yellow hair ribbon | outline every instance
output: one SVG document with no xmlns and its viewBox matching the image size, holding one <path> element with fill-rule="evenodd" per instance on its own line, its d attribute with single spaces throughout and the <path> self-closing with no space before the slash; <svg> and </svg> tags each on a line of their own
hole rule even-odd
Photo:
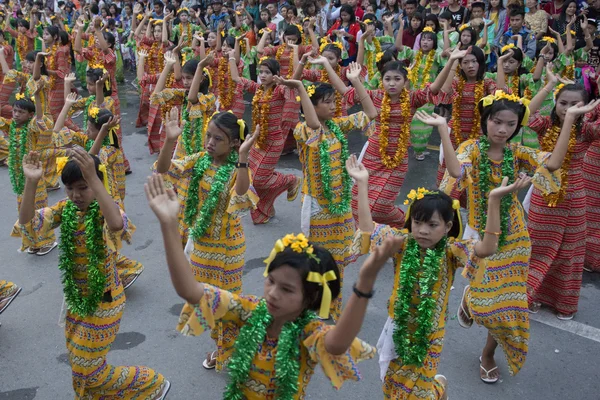
<svg viewBox="0 0 600 400">
<path fill-rule="evenodd" d="M 237 122 L 239 126 L 239 134 L 240 138 L 242 141 L 245 140 L 245 133 L 244 133 L 246 125 L 244 120 L 242 119 L 238 119 Z"/>
<path fill-rule="evenodd" d="M 209 70 L 207 68 L 203 68 L 203 73 L 207 75 L 209 82 L 209 87 L 212 87 L 212 77 Z"/>
<path fill-rule="evenodd" d="M 433 29 L 434 28 L 428 27 L 424 27 L 426 28 L 423 28 L 422 32 L 426 32 L 435 33 Z"/>
<path fill-rule="evenodd" d="M 179 9 L 177 13 L 177 15 L 178 15 L 183 12 L 187 12 L 189 15 L 189 9 L 187 7 L 183 7 Z"/>
<path fill-rule="evenodd" d="M 15 97 L 16 100 L 21 100 L 25 98 L 25 95 L 21 93 L 17 93 Z"/>
<path fill-rule="evenodd" d="M 512 43 L 510 43 L 506 45 L 501 48 L 501 54 L 510 49 L 515 48 L 517 47 Z"/>
<path fill-rule="evenodd" d="M 274 259 L 278 253 L 283 251 L 285 249 L 285 245 L 281 239 L 280 239 L 276 241 L 274 246 L 268 258 L 264 260 L 266 267 L 263 276 L 266 277 L 268 276 L 268 271 L 270 264 Z"/>
<path fill-rule="evenodd" d="M 460 212 L 460 201 L 456 199 L 453 199 L 452 206 L 456 213 L 459 224 L 459 231 L 458 235 L 455 239 L 462 239 L 463 233 L 463 227 L 462 216 Z"/>
<path fill-rule="evenodd" d="M 104 164 L 100 164 L 98 169 L 103 175 L 103 183 L 108 193 L 112 193 L 111 192 L 108 181 L 107 172 L 106 166 Z"/>
<path fill-rule="evenodd" d="M 115 145 L 115 137 L 117 137 L 117 131 L 119 127 L 118 124 L 117 126 L 110 128 L 108 133 L 109 137 L 109 141 L 110 145 Z"/>
<path fill-rule="evenodd" d="M 331 304 L 332 300 L 332 294 L 327 282 L 337 280 L 337 276 L 333 270 L 328 270 L 325 274 L 321 274 L 317 272 L 309 272 L 307 277 L 307 281 L 319 284 L 323 287 L 323 291 L 320 308 L 319 315 L 320 318 L 328 318 Z"/>
<path fill-rule="evenodd" d="M 556 40 L 553 38 L 549 36 L 544 36 L 541 41 L 551 43 L 556 43 Z"/>
<path fill-rule="evenodd" d="M 493 102 L 501 100 L 505 100 L 521 104 L 526 107 L 525 111 L 524 116 L 521 122 L 521 126 L 527 126 L 530 113 L 529 106 L 530 100 L 518 96 L 513 94 L 508 94 L 501 90 L 497 90 L 493 95 L 489 95 L 485 97 L 480 100 L 485 108 L 493 104 Z"/>
<path fill-rule="evenodd" d="M 67 157 L 57 157 L 55 163 L 56 161 L 56 171 L 59 176 L 62 172 L 66 164 L 69 160 L 69 158 Z"/>
<path fill-rule="evenodd" d="M 461 32 L 469 26 L 466 24 L 462 24 L 459 28 L 459 32 Z"/>
<path fill-rule="evenodd" d="M 110 76 L 106 79 L 105 84 L 105 86 L 107 91 L 110 90 Z M 103 70 L 103 75 L 106 74 L 108 74 L 108 72 L 104 67 Z"/>
<path fill-rule="evenodd" d="M 367 19 L 363 21 L 364 24 L 368 24 L 372 23 L 372 20 L 371 19 Z"/>
</svg>

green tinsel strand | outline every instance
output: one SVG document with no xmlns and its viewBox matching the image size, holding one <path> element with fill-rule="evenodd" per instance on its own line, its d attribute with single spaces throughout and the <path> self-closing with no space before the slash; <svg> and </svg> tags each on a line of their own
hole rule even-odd
<svg viewBox="0 0 600 400">
<path fill-rule="evenodd" d="M 9 130 L 9 148 L 8 161 L 9 175 L 14 194 L 21 195 L 23 192 L 25 184 L 25 179 L 22 164 L 27 149 L 28 129 L 27 124 L 23 125 L 17 132 L 16 126 L 16 122 L 12 120 Z M 17 142 L 19 147 L 17 152 Z"/>
<path fill-rule="evenodd" d="M 342 215 L 349 212 L 350 208 L 352 185 L 352 181 L 348 173 L 345 168 L 345 164 L 349 156 L 348 144 L 347 139 L 337 124 L 331 120 L 327 120 L 326 124 L 328 128 L 336 137 L 341 145 L 341 152 L 340 161 L 342 165 L 342 191 L 340 203 L 333 204 L 333 194 L 331 188 L 331 160 L 328 142 L 323 139 L 319 144 L 321 179 L 324 196 L 328 203 L 328 209 L 332 215 Z"/>
</svg>

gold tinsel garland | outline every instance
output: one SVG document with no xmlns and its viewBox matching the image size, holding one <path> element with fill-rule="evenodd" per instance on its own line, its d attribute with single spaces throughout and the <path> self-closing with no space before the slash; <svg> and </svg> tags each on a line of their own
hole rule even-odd
<svg viewBox="0 0 600 400">
<path fill-rule="evenodd" d="M 288 79 L 292 78 L 293 72 L 293 51 L 289 58 L 288 65 L 288 71 L 285 78 Z M 281 58 L 283 55 L 286 49 L 286 45 L 280 45 L 276 53 L 276 59 L 280 65 L 280 69 L 282 64 L 281 62 Z"/>
<path fill-rule="evenodd" d="M 366 62 L 368 73 L 368 78 L 372 80 L 375 74 L 374 69 L 376 67 L 376 55 L 381 52 L 381 45 L 378 39 L 375 36 L 372 40 L 373 46 L 374 44 L 375 50 L 373 51 L 365 51 L 367 57 Z"/>
<path fill-rule="evenodd" d="M 55 71 L 56 70 L 57 58 L 57 52 L 59 45 L 60 44 L 56 43 L 49 49 L 47 51 L 49 54 L 49 58 L 47 66 L 47 69 L 51 71 Z M 51 76 L 49 86 L 50 90 L 53 90 L 55 86 L 56 80 L 56 76 Z"/>
<path fill-rule="evenodd" d="M 435 54 L 435 50 L 430 50 L 427 57 L 423 71 L 422 75 L 422 79 L 420 83 L 418 82 L 420 66 L 422 61 L 423 54 L 423 50 L 418 50 L 413 66 L 409 70 L 408 74 L 408 78 L 410 81 L 413 89 L 420 89 L 424 88 L 426 84 L 430 81 L 430 73 L 432 65 L 434 60 Z"/>
<path fill-rule="evenodd" d="M 27 53 L 27 42 L 28 38 L 23 34 L 19 34 L 17 38 L 17 52 L 22 63 L 24 61 Z"/>
<path fill-rule="evenodd" d="M 403 160 L 407 148 L 410 140 L 410 110 L 411 112 L 410 96 L 407 89 L 403 89 L 399 99 L 402 119 L 400 127 L 400 132 L 397 144 L 397 148 L 393 157 L 390 157 L 387 152 L 389 143 L 389 125 L 391 110 L 389 93 L 385 92 L 381 104 L 380 123 L 379 146 L 380 157 L 383 165 L 388 169 L 394 169 L 398 167 Z"/>
<path fill-rule="evenodd" d="M 461 131 L 460 107 L 462 106 L 462 102 L 464 87 L 466 82 L 463 76 L 459 74 L 458 83 L 452 107 L 452 130 L 458 147 L 464 140 L 462 138 Z M 480 135 L 480 115 L 478 105 L 479 102 L 483 96 L 484 92 L 484 80 L 476 82 L 474 92 L 474 111 L 472 116 L 473 124 L 469 137 L 465 140 L 472 139 L 477 139 Z"/>
<path fill-rule="evenodd" d="M 252 131 L 254 131 L 258 123 L 260 126 L 260 132 L 258 137 L 256 140 L 256 144 L 259 148 L 264 149 L 266 145 L 268 136 L 268 129 L 269 125 L 268 120 L 268 116 L 270 109 L 270 104 L 272 100 L 272 94 L 275 87 L 274 85 L 265 92 L 262 86 L 257 89 L 257 90 L 253 98 L 252 105 Z"/>
<path fill-rule="evenodd" d="M 544 198 L 549 207 L 554 207 L 563 201 L 565 197 L 568 185 L 568 177 L 572 155 L 576 144 L 577 127 L 574 125 L 571 129 L 567 152 L 564 159 L 561 169 L 561 186 L 558 192 L 543 195 Z M 562 128 L 557 125 L 553 125 L 547 132 L 546 134 L 540 142 L 540 147 L 542 151 L 550 152 L 554 151 L 556 144 Z"/>
<path fill-rule="evenodd" d="M 335 117 L 338 118 L 342 116 L 342 94 L 337 91 L 335 91 L 335 100 L 336 104 Z M 330 83 L 330 81 L 329 77 L 327 73 L 323 73 L 322 72 L 321 77 L 323 83 Z M 341 78 L 343 81 L 343 78 L 341 74 L 342 70 L 341 66 L 338 64 L 335 71 L 337 76 Z"/>
<path fill-rule="evenodd" d="M 225 111 L 230 110 L 233 100 L 234 89 L 232 86 L 232 79 L 226 79 L 229 75 L 229 63 L 227 57 L 223 56 L 219 60 L 218 66 L 217 83 L 220 105 L 220 109 Z"/>
<path fill-rule="evenodd" d="M 513 95 L 519 96 L 520 94 L 520 77 L 516 71 L 511 77 L 511 84 L 510 88 Z"/>
</svg>

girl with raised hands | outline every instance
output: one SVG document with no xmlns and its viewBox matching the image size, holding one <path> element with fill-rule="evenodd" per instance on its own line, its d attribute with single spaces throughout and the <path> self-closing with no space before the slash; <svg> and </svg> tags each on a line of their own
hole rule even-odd
<svg viewBox="0 0 600 400">
<path fill-rule="evenodd" d="M 18 71 L 22 71 L 23 62 L 29 52 L 34 51 L 35 41 L 38 35 L 35 29 L 35 23 L 34 12 L 28 21 L 22 18 L 17 19 L 16 22 L 17 29 L 15 31 L 11 26 L 11 18 L 7 16 L 4 27 L 0 27 L 2 29 L 16 40 L 15 52 L 17 57 L 15 60 L 16 62 L 16 68 Z"/>
<path fill-rule="evenodd" d="M 62 44 L 58 28 L 54 26 L 47 26 L 44 30 L 43 37 L 45 49 L 44 55 L 46 58 L 46 68 L 50 79 L 49 98 L 49 102 L 50 112 L 54 119 L 56 119 L 61 110 L 64 102 L 64 77 L 71 72 L 71 62 L 69 42 Z"/>
<path fill-rule="evenodd" d="M 76 398 L 141 398 L 163 400 L 171 385 L 163 376 L 146 367 L 117 367 L 106 363 L 106 356 L 117 335 L 126 300 L 121 282 L 115 268 L 117 253 L 123 241 L 129 242 L 135 228 L 121 209 L 117 206 L 107 189 L 105 170 L 97 158 L 86 153 L 84 149 L 74 148 L 69 153 L 70 159 L 59 166 L 68 199 L 62 200 L 53 206 L 36 209 L 34 193 L 44 174 L 38 152 L 30 152 L 23 161 L 23 170 L 26 178 L 22 205 L 19 215 L 19 229 L 25 237 L 35 241 L 60 227 L 61 237 L 59 263 L 66 306 L 65 336 L 72 374 L 72 383 Z"/>
<path fill-rule="evenodd" d="M 165 179 L 173 185 L 181 204 L 178 215 L 179 221 L 179 247 L 184 248 L 196 280 L 236 294 L 241 293 L 245 248 L 245 236 L 241 221 L 241 213 L 256 206 L 258 198 L 252 187 L 248 165 L 249 152 L 256 140 L 260 127 L 251 136 L 245 122 L 230 112 L 221 112 L 213 116 L 208 125 L 204 143 L 205 150 L 180 159 L 170 159 L 175 145 L 182 132 L 179 122 L 179 111 L 174 107 L 168 115 L 165 126 L 167 137 L 155 166 L 155 171 L 165 175 Z M 226 359 L 223 345 L 224 333 L 220 324 L 213 332 L 218 350 L 209 353 L 203 364 L 206 369 L 221 368 Z M 182 319 L 193 313 L 193 308 L 188 305 L 182 311 Z"/>
<path fill-rule="evenodd" d="M 461 240 L 462 226 L 459 202 L 440 191 L 432 191 L 422 188 L 410 192 L 404 204 L 408 204 L 407 219 L 403 230 L 373 223 L 368 199 L 369 183 L 369 171 L 352 155 L 346 164 L 348 172 L 356 181 L 358 188 L 360 221 L 356 248 L 360 248 L 363 254 L 373 250 L 391 237 L 401 240 L 400 250 L 393 255 L 394 265 L 394 288 L 389 300 L 388 318 L 378 342 L 380 376 L 383 383 L 384 399 L 447 399 L 447 381 L 443 375 L 436 375 L 444 339 L 448 304 L 455 273 L 458 268 L 464 268 L 463 276 L 481 279 L 486 267 L 485 258 L 495 254 L 498 244 L 496 238 L 488 235 L 482 240 Z M 508 177 L 504 177 L 501 186 L 490 191 L 488 198 L 486 231 L 497 231 L 500 226 L 500 207 L 502 198 L 523 188 L 529 184 L 531 178 L 523 176 L 508 186 Z M 422 122 L 435 126 L 446 126 L 445 118 L 435 115 L 431 116 L 419 111 L 416 115 Z"/>
<path fill-rule="evenodd" d="M 250 167 L 253 177 L 253 184 L 260 199 L 255 209 L 250 212 L 254 224 L 265 224 L 275 216 L 274 203 L 277 197 L 287 191 L 287 201 L 292 201 L 296 199 L 302 185 L 302 178 L 291 174 L 283 174 L 274 170 L 284 149 L 287 136 L 287 132 L 283 130 L 282 115 L 286 102 L 291 98 L 295 99 L 295 91 L 290 89 L 283 85 L 279 85 L 275 78 L 280 75 L 280 65 L 274 58 L 261 59 L 257 71 L 261 84 L 239 77 L 234 56 L 230 52 L 230 69 L 231 79 L 245 91 L 254 94 L 252 105 L 252 123 L 255 128 L 260 127 L 255 146 L 250 151 L 249 157 Z"/>
<path fill-rule="evenodd" d="M 408 169 L 408 149 L 410 142 L 410 122 L 415 111 L 427 103 L 437 103 L 441 101 L 437 96 L 449 73 L 454 60 L 464 56 L 466 52 L 457 49 L 452 53 L 451 60 L 438 76 L 434 83 L 426 85 L 424 89 L 410 90 L 406 88 L 408 73 L 400 61 L 390 61 L 383 66 L 381 72 L 383 89 L 369 91 L 363 96 L 354 88 L 346 87 L 322 57 L 311 62 L 324 65 L 335 88 L 342 94 L 350 106 L 360 102 L 364 105 L 365 99 L 373 103 L 377 111 L 375 123 L 364 149 L 362 159 L 370 175 L 370 186 L 369 197 L 373 218 L 379 223 L 384 223 L 399 228 L 404 224 L 404 212 L 395 203 Z M 356 203 L 357 190 L 354 186 L 352 193 L 352 210 L 355 221 L 359 220 Z"/>
<path fill-rule="evenodd" d="M 301 228 L 311 241 L 329 250 L 333 256 L 340 272 L 339 279 L 341 287 L 345 267 L 357 259 L 351 252 L 351 246 L 354 233 L 354 222 L 351 209 L 352 189 L 352 181 L 344 168 L 345 163 L 349 156 L 347 135 L 353 130 L 365 130 L 371 120 L 377 116 L 377 111 L 360 80 L 361 67 L 354 63 L 346 75 L 359 94 L 364 110 L 346 117 L 334 118 L 335 108 L 335 91 L 331 85 L 327 84 L 312 85 L 306 90 L 300 81 L 289 81 L 278 78 L 279 83 L 298 90 L 306 121 L 297 126 L 294 132 L 299 148 L 299 157 L 302 164 L 304 177 L 301 219 Z M 341 312 L 341 296 L 331 304 L 330 314 L 337 321 Z"/>
<path fill-rule="evenodd" d="M 223 398 L 228 399 L 260 398 L 305 399 L 307 386 L 318 364 L 335 388 L 339 389 L 345 380 L 359 380 L 360 376 L 356 366 L 358 362 L 373 357 L 375 349 L 357 338 L 378 273 L 390 256 L 398 250 L 399 240 L 391 238 L 378 247 L 362 266 L 352 294 L 337 324 L 333 326 L 318 320 L 316 312 L 327 314 L 330 302 L 340 294 L 339 272 L 335 260 L 329 251 L 309 241 L 302 235 L 288 235 L 277 241 L 266 263 L 263 297 L 240 295 L 208 284 L 197 282 L 178 240 L 178 216 L 180 205 L 174 192 L 166 188 L 161 176 L 152 176 L 144 188 L 151 208 L 160 222 L 171 280 L 178 295 L 184 299 L 192 312 L 181 319 L 180 331 L 186 335 L 199 335 L 221 323 L 229 332 L 222 346 L 230 360 L 228 365 L 229 379 Z"/>
<path fill-rule="evenodd" d="M 538 133 L 541 150 L 549 152 L 554 151 L 562 144 L 564 126 L 569 127 L 567 151 L 561 166 L 561 186 L 559 191 L 548 195 L 537 188 L 533 190 L 528 217 L 528 227 L 532 245 L 528 283 L 528 293 L 531 312 L 537 312 L 542 304 L 548 306 L 557 312 L 557 318 L 563 320 L 571 320 L 577 311 L 586 249 L 586 205 L 586 195 L 582 172 L 583 159 L 592 142 L 600 140 L 600 125 L 597 119 L 589 119 L 582 115 L 593 110 L 600 100 L 586 105 L 589 96 L 582 85 L 567 84 L 555 92 L 555 106 L 550 116 L 544 117 L 537 113 L 529 120 L 529 127 Z"/>
<path fill-rule="evenodd" d="M 500 229 L 496 231 L 485 231 L 485 223 L 488 217 L 485 196 L 507 176 L 512 184 L 523 173 L 533 176 L 532 183 L 544 194 L 559 192 L 561 182 L 560 169 L 568 149 L 569 134 L 574 120 L 570 119 L 564 124 L 552 154 L 509 142 L 519 133 L 521 126 L 526 125 L 529 119 L 528 100 L 496 90 L 494 95 L 484 97 L 478 107 L 483 134 L 477 139 L 464 141 L 455 153 L 445 125 L 439 126 L 448 173 L 439 188 L 449 194 L 455 186 L 459 191 L 466 191 L 467 197 L 468 222 L 465 237 L 479 237 L 494 236 L 498 241 L 498 252 L 488 259 L 488 265 L 482 279 L 470 279 L 470 285 L 465 289 L 458 313 L 459 324 L 467 329 L 474 321 L 488 329 L 487 340 L 480 359 L 480 378 L 487 383 L 496 383 L 500 376 L 494 356 L 499 343 L 506 356 L 510 374 L 514 375 L 520 371 L 527 357 L 529 340 L 529 315 L 527 305 L 527 282 L 531 244 L 523 209 L 515 193 L 502 199 Z M 568 112 L 577 115 L 587 107 L 576 106 Z"/>
<path fill-rule="evenodd" d="M 11 108 L 9 102 L 11 96 L 14 90 L 16 85 L 15 81 L 4 83 L 5 74 L 4 69 L 7 71 L 12 70 L 15 56 L 13 47 L 10 44 L 5 38 L 2 30 L 0 27 L 0 57 L 2 57 L 6 65 L 6 69 L 0 65 L 0 116 L 7 118 L 10 118 L 11 114 Z"/>
</svg>

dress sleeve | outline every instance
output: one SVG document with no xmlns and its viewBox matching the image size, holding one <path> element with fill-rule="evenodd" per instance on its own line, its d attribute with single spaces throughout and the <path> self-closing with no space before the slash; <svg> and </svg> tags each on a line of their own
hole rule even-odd
<svg viewBox="0 0 600 400">
<path fill-rule="evenodd" d="M 183 101 L 183 97 L 185 96 L 185 91 L 178 89 L 165 89 L 157 93 L 152 93 L 150 100 L 151 104 L 163 106 L 166 105 L 170 101 L 174 99 L 178 101 Z"/>
<path fill-rule="evenodd" d="M 514 152 L 518 165 L 519 172 L 524 172 L 532 176 L 532 184 L 544 194 L 554 193 L 558 192 L 561 186 L 561 169 L 551 172 L 547 168 L 546 163 L 552 153 L 537 150 L 525 146 L 517 145 Z"/>
<path fill-rule="evenodd" d="M 3 83 L 15 83 L 15 82 L 21 85 L 25 85 L 27 82 L 29 78 L 27 74 L 18 71 L 14 69 L 11 69 L 5 74 Z"/>
<path fill-rule="evenodd" d="M 452 190 L 456 187 L 456 189 L 461 191 L 466 189 L 468 186 L 473 184 L 472 171 L 473 167 L 472 166 L 473 152 L 477 146 L 477 142 L 473 140 L 468 140 L 463 142 L 456 151 L 457 157 L 460 164 L 460 175 L 458 178 L 454 178 L 446 171 L 443 179 L 440 185 L 440 190 L 444 191 L 446 194 L 450 194 Z"/>
<path fill-rule="evenodd" d="M 426 88 L 410 91 L 410 97 L 411 107 L 416 109 L 421 107 L 426 104 L 430 103 L 436 106 L 440 104 L 444 104 L 449 103 L 448 94 L 440 90 L 437 94 L 433 94 L 430 89 L 431 83 L 427 83 L 425 87 Z"/>
<path fill-rule="evenodd" d="M 364 111 L 359 111 L 359 112 L 346 116 L 348 117 L 333 118 L 334 122 L 338 124 L 343 133 L 347 135 L 353 130 L 357 129 L 364 130 L 368 127 L 370 123 L 369 119 Z"/>
<path fill-rule="evenodd" d="M 170 167 L 166 174 L 163 175 L 166 181 L 170 183 L 174 187 L 180 187 L 183 183 L 183 181 L 187 181 L 191 176 L 194 166 L 199 157 L 200 157 L 205 153 L 203 152 L 187 156 L 181 159 L 172 160 Z M 156 162 L 153 169 L 156 174 Z"/>
<path fill-rule="evenodd" d="M 550 126 L 550 121 L 549 117 L 542 116 L 538 110 L 529 118 L 528 123 L 528 127 L 537 133 L 538 137 L 543 137 L 546 133 Z"/>
<path fill-rule="evenodd" d="M 390 235 L 401 237 L 406 237 L 408 233 L 405 229 L 400 230 L 383 224 L 374 223 L 373 232 L 366 232 L 359 229 L 356 231 L 353 242 L 351 246 L 351 253 L 354 255 L 362 255 L 367 254 L 373 251 L 375 247 L 380 246 L 387 236 Z"/>
<path fill-rule="evenodd" d="M 123 228 L 117 231 L 110 230 L 106 224 L 104 228 L 105 243 L 109 249 L 115 252 L 121 249 L 123 241 L 130 245 L 131 241 L 131 238 L 136 229 L 135 225 L 129 221 L 128 217 L 123 210 L 119 207 L 120 213 L 123 223 Z M 119 205 L 115 201 L 115 207 Z"/>
<path fill-rule="evenodd" d="M 320 365 L 325 375 L 336 390 L 340 389 L 343 383 L 348 380 L 358 381 L 362 378 L 357 367 L 357 363 L 374 357 L 376 351 L 374 347 L 356 337 L 346 352 L 340 355 L 333 355 L 327 352 L 325 345 L 325 335 L 335 327 L 319 321 L 314 321 L 306 325 L 304 332 L 308 336 L 303 341 L 303 345 L 307 349 L 309 357 L 312 361 Z"/>
<path fill-rule="evenodd" d="M 483 280 L 483 275 L 487 266 L 487 262 L 485 258 L 479 258 L 475 253 L 474 247 L 477 242 L 471 239 L 469 240 L 457 240 L 449 243 L 450 250 L 452 254 L 452 263 L 451 263 L 455 270 L 459 268 L 464 268 L 462 275 L 471 282 L 481 283 Z"/>
<path fill-rule="evenodd" d="M 279 47 L 280 46 L 268 46 L 270 47 L 265 47 L 263 50 L 263 56 L 265 56 L 270 57 L 275 55 Z"/>
<path fill-rule="evenodd" d="M 304 68 L 302 74 L 301 80 L 306 80 L 312 82 L 318 82 L 322 80 L 322 76 L 323 74 L 322 70 L 310 69 L 308 69 Z"/>
<path fill-rule="evenodd" d="M 250 170 L 247 171 L 250 175 L 250 185 L 246 193 L 242 195 L 238 195 L 235 189 L 237 178 L 238 171 L 236 171 L 235 179 L 233 180 L 233 184 L 230 190 L 230 201 L 226 212 L 231 215 L 236 216 L 241 216 L 245 212 L 251 209 L 255 209 L 257 204 L 259 200 L 259 197 L 255 189 L 252 184 L 252 174 Z"/>
<path fill-rule="evenodd" d="M 45 237 L 48 233 L 58 228 L 62 220 L 62 211 L 66 203 L 65 199 L 50 207 L 45 207 L 35 211 L 33 219 L 29 222 L 25 224 L 17 224 L 15 227 L 22 237 L 24 247 L 30 247 L 35 245 L 35 243 L 39 243 L 41 238 Z"/>
<path fill-rule="evenodd" d="M 204 294 L 197 305 L 186 304 L 181 312 L 177 328 L 183 335 L 190 336 L 196 336 L 201 335 L 204 331 L 213 329 L 218 321 L 222 321 L 224 325 L 232 324 L 239 328 L 244 324 L 258 304 L 259 299 L 253 296 L 239 296 L 227 291 L 219 289 L 208 284 L 204 284 Z"/>
<path fill-rule="evenodd" d="M 257 83 L 251 80 L 244 78 L 240 78 L 240 80 L 238 84 L 242 86 L 243 90 L 250 93 L 256 93 L 256 92 L 260 85 Z"/>
</svg>

